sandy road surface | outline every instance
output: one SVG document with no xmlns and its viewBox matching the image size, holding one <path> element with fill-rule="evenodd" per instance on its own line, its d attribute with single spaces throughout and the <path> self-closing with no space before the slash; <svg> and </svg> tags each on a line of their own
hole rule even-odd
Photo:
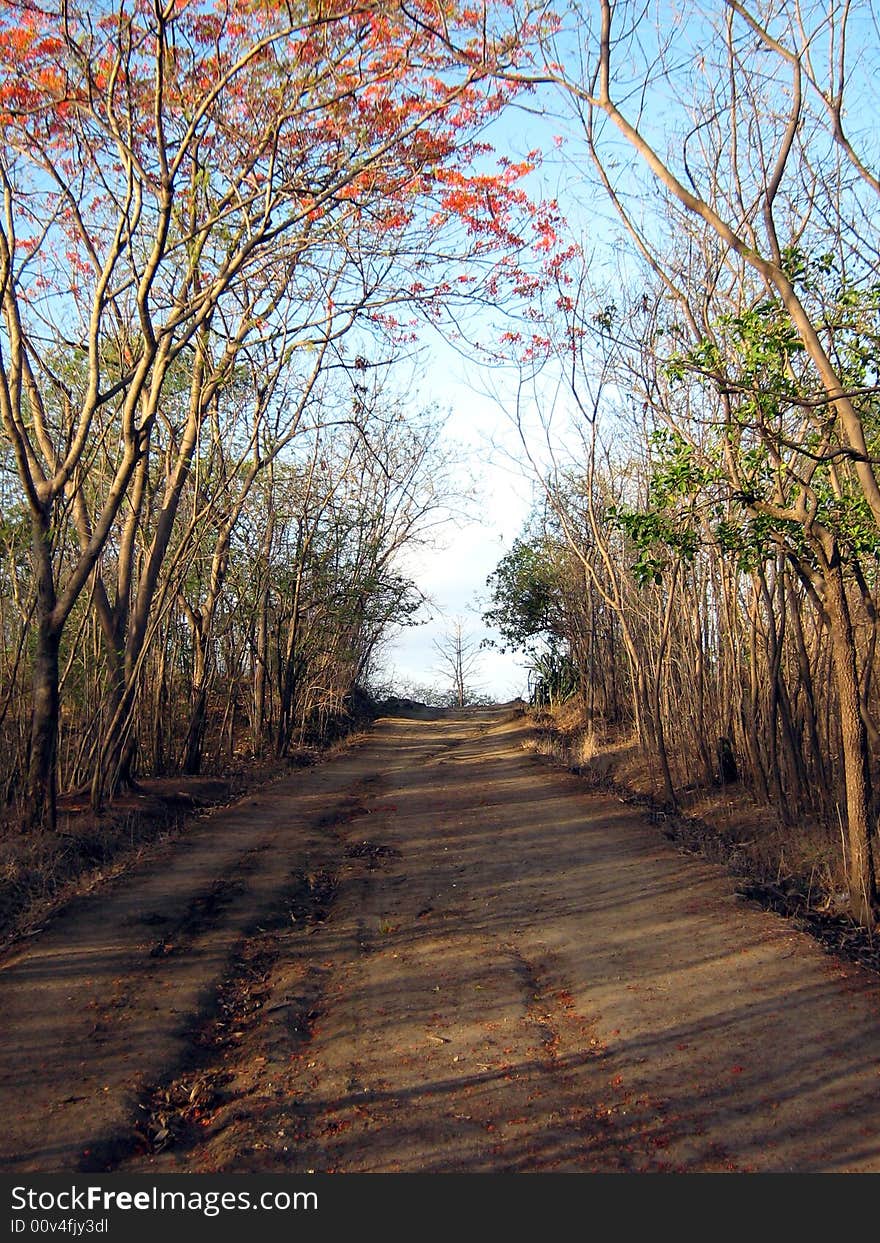
<svg viewBox="0 0 880 1243">
<path fill-rule="evenodd" d="M 880 1170 L 880 979 L 831 957 L 779 918 L 739 902 L 731 879 L 714 867 L 680 855 L 632 810 L 523 753 L 524 723 L 500 709 L 433 720 L 388 719 L 340 758 L 277 783 L 210 818 L 136 870 L 76 906 L 3 962 L 0 972 L 0 1168 L 3 1172 L 68 1170 L 397 1171 Z"/>
</svg>

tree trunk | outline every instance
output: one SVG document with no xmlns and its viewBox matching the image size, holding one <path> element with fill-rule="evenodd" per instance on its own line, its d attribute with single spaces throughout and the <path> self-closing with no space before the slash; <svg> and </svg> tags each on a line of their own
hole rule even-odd
<svg viewBox="0 0 880 1243">
<path fill-rule="evenodd" d="M 30 738 L 28 756 L 28 788 L 31 801 L 29 820 L 31 827 L 54 829 L 56 822 L 57 749 L 60 713 L 59 658 L 61 631 L 54 618 L 56 595 L 52 561 L 49 511 L 45 510 L 32 516 L 32 559 L 37 589 L 36 614 L 37 619 L 36 642 L 33 664 L 33 689 Z"/>
<path fill-rule="evenodd" d="M 867 927 L 873 927 L 876 886 L 872 858 L 870 812 L 871 801 L 866 732 L 861 714 L 856 652 L 839 551 L 835 547 L 826 562 L 825 598 L 829 622 L 840 722 L 846 795 L 847 845 L 847 866 L 851 908 L 854 916 Z"/>
<path fill-rule="evenodd" d="M 671 622 L 675 599 L 675 593 L 678 581 L 678 568 L 676 565 L 669 588 L 668 597 L 663 613 L 663 620 L 661 634 L 656 655 L 653 683 L 653 706 L 655 726 L 654 732 L 656 749 L 663 777 L 665 802 L 671 808 L 675 809 L 678 805 L 671 773 L 663 719 L 662 692 L 664 660 L 668 646 Z"/>
<path fill-rule="evenodd" d="M 56 765 L 60 708 L 59 691 L 59 660 L 60 634 L 53 629 L 48 618 L 43 618 L 39 624 L 33 668 L 33 697 L 29 761 L 29 790 L 32 803 L 31 826 L 54 829 L 56 822 Z"/>
<path fill-rule="evenodd" d="M 188 610 L 190 619 L 194 653 L 193 676 L 193 705 L 188 726 L 182 763 L 182 771 L 188 775 L 198 775 L 201 769 L 202 755 L 207 709 L 207 683 L 208 659 L 205 632 L 207 627 L 202 616 Z"/>
<path fill-rule="evenodd" d="M 189 775 L 199 775 L 201 768 L 203 744 L 206 721 L 207 697 L 207 690 L 205 686 L 196 688 L 194 706 L 190 718 L 184 750 L 182 769 L 183 773 Z"/>
</svg>

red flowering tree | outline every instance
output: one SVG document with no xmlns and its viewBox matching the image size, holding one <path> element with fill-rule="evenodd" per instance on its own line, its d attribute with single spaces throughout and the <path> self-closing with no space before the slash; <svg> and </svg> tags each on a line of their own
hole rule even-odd
<svg viewBox="0 0 880 1243">
<path fill-rule="evenodd" d="M 388 305 L 407 299 L 428 305 L 479 278 L 457 284 L 456 265 L 524 245 L 523 218 L 546 244 L 547 219 L 529 207 L 518 183 L 529 165 L 506 165 L 495 175 L 474 169 L 479 129 L 504 104 L 504 90 L 484 80 L 486 60 L 472 13 L 424 0 L 408 3 L 337 0 L 125 0 L 112 9 L 82 0 L 10 0 L 0 14 L 0 182 L 4 198 L 0 216 L 0 402 L 7 445 L 31 526 L 35 604 L 29 784 L 36 820 L 53 823 L 59 708 L 59 649 L 70 613 L 89 584 L 116 679 L 116 716 L 132 677 L 202 421 L 249 341 L 300 314 L 303 343 L 333 340 L 368 313 L 395 329 Z M 164 472 L 137 583 L 133 574 L 136 544 L 158 459 Z M 114 591 L 104 582 L 106 549 L 113 548 Z M 76 551 L 58 537 L 60 524 L 73 522 Z M 458 29 L 457 52 L 450 52 L 446 35 Z M 427 261 L 436 250 L 446 265 L 440 271 Z"/>
</svg>

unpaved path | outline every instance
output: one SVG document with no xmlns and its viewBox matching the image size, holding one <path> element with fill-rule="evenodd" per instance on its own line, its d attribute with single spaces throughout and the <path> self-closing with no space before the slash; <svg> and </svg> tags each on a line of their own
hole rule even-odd
<svg viewBox="0 0 880 1243">
<path fill-rule="evenodd" d="M 426 720 L 390 719 L 332 763 L 294 774 L 214 816 L 140 868 L 72 907 L 39 936 L 7 958 L 0 969 L 0 1169 L 7 1172 L 107 1169 L 162 1172 L 800 1170 L 880 1170 L 880 980 L 833 958 L 777 916 L 741 904 L 721 870 L 678 853 L 617 799 L 596 795 L 522 751 L 525 723 L 500 709 Z"/>
</svg>

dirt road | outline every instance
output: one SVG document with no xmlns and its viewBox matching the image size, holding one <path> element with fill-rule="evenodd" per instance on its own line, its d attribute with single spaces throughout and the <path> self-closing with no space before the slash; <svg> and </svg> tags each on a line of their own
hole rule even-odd
<svg viewBox="0 0 880 1243">
<path fill-rule="evenodd" d="M 524 722 L 502 709 L 430 719 L 387 719 L 339 758 L 289 777 L 217 814 L 125 876 L 75 905 L 3 962 L 0 972 L 0 1171 L 76 1170 L 289 1172 L 423 1171 L 880 1170 L 880 979 L 837 961 L 777 916 L 746 906 L 735 897 L 734 881 L 713 866 L 679 855 L 640 815 L 523 752 Z"/>
</svg>

